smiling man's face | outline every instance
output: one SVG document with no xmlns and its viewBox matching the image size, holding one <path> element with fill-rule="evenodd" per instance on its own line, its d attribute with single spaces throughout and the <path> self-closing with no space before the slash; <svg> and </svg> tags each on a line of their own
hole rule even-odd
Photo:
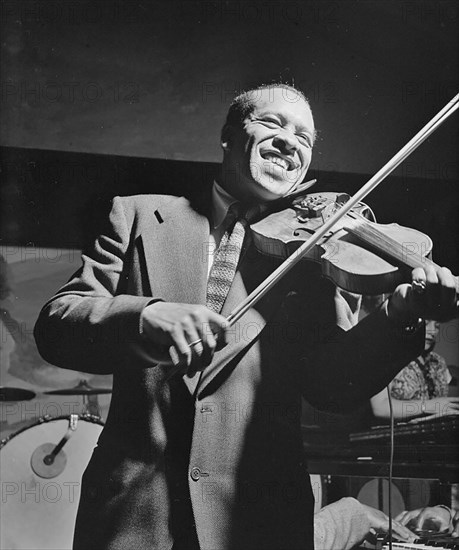
<svg viewBox="0 0 459 550">
<path fill-rule="evenodd" d="M 229 137 L 224 161 L 227 177 L 225 186 L 228 192 L 240 200 L 252 202 L 268 202 L 284 196 L 302 182 L 310 164 L 314 137 L 314 123 L 311 111 L 304 99 L 292 90 L 281 88 L 272 88 L 254 91 L 253 111 L 244 119 L 241 127 L 229 129 L 227 133 Z"/>
</svg>

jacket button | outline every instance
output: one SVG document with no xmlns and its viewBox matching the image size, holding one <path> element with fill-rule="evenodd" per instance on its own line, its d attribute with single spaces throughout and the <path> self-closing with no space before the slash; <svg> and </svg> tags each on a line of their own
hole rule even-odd
<svg viewBox="0 0 459 550">
<path fill-rule="evenodd" d="M 201 476 L 201 472 L 200 468 L 196 467 L 193 467 L 191 470 L 190 474 L 191 478 L 195 481 L 197 481 L 199 480 Z"/>
</svg>

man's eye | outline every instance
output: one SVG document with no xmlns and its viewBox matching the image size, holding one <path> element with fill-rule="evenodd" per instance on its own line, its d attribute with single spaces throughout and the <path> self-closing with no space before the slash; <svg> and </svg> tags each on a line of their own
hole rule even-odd
<svg viewBox="0 0 459 550">
<path fill-rule="evenodd" d="M 271 127 L 277 127 L 281 126 L 281 122 L 274 119 L 263 119 L 259 121 Z"/>
<path fill-rule="evenodd" d="M 310 139 L 309 135 L 305 134 L 299 134 L 298 137 L 299 140 L 304 144 L 309 147 L 312 147 L 311 139 Z"/>
</svg>

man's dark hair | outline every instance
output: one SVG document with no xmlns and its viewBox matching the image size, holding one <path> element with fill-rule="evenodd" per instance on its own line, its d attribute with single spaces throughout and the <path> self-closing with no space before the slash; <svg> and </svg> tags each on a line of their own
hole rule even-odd
<svg viewBox="0 0 459 550">
<path fill-rule="evenodd" d="M 295 94 L 297 98 L 304 100 L 309 107 L 309 102 L 303 92 L 291 85 L 283 83 L 272 83 L 270 84 L 263 84 L 245 91 L 244 91 L 235 97 L 230 105 L 225 123 L 227 125 L 237 126 L 242 124 L 247 115 L 254 109 L 254 100 L 256 97 L 256 93 L 265 90 L 276 89 L 280 88 L 286 90 L 286 97 L 288 92 L 291 92 L 289 101 L 292 101 L 293 94 Z"/>
</svg>

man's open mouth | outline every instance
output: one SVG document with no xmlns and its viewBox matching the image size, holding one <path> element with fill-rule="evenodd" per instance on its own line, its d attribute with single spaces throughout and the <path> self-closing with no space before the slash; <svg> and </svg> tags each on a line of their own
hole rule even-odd
<svg viewBox="0 0 459 550">
<path fill-rule="evenodd" d="M 279 166 L 288 171 L 292 170 L 296 168 L 296 164 L 290 159 L 284 157 L 276 153 L 272 152 L 265 152 L 261 153 L 261 157 L 269 162 L 271 162 Z"/>
</svg>

